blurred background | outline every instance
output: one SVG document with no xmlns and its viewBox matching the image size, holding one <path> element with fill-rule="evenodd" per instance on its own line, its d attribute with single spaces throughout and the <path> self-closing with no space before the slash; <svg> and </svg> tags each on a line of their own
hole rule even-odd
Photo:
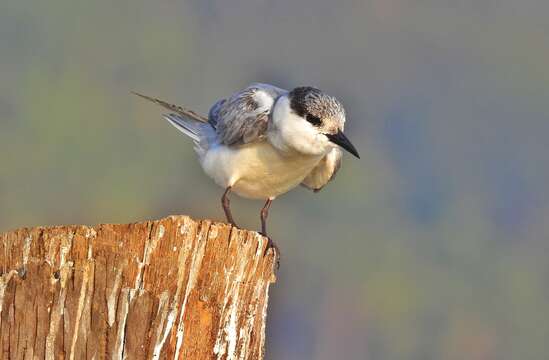
<svg viewBox="0 0 549 360">
<path fill-rule="evenodd" d="M 267 359 L 418 359 L 544 359 L 549 351 L 549 36 L 549 2 L 541 0 L 415 0 L 301 0 L 75 1 L 37 1 L 1 0 L 0 13 L 0 232 L 28 225 L 126 223 L 177 214 L 224 220 L 219 202 L 222 191 L 201 172 L 189 141 L 159 117 L 163 110 L 130 94 L 131 89 L 179 103 L 206 114 L 211 103 L 257 80 L 289 89 L 298 85 L 314 85 L 341 99 L 347 110 L 347 132 L 363 159 L 346 156 L 338 178 L 317 195 L 300 187 L 274 202 L 269 227 L 283 254 L 277 283 L 272 287 L 268 327 Z M 260 202 L 234 198 L 232 203 L 238 224 L 257 230 Z"/>
</svg>

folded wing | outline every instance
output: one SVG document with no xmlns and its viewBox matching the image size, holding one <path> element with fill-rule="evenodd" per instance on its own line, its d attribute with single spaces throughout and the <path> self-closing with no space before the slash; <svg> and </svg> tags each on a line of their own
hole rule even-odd
<svg viewBox="0 0 549 360">
<path fill-rule="evenodd" d="M 341 165 L 342 153 L 341 149 L 335 148 L 329 152 L 309 174 L 303 181 L 301 185 L 310 189 L 316 192 L 320 191 L 327 183 L 335 178 L 335 176 Z"/>
<path fill-rule="evenodd" d="M 227 145 L 234 145 L 250 143 L 261 140 L 265 137 L 272 108 L 276 99 L 287 91 L 270 85 L 257 83 L 250 86 L 226 99 L 219 100 L 210 110 L 208 120 L 211 125 L 216 129 L 218 142 Z"/>
</svg>

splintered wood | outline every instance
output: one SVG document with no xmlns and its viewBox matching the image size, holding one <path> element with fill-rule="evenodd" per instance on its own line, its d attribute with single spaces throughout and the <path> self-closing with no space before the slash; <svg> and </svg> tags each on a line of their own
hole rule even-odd
<svg viewBox="0 0 549 360">
<path fill-rule="evenodd" d="M 0 235 L 0 359 L 259 359 L 263 359 L 269 284 L 275 280 L 273 269 L 274 255 L 271 249 L 264 255 L 267 239 L 254 232 L 239 230 L 224 224 L 193 220 L 184 216 L 172 216 L 161 220 L 125 225 L 74 226 L 22 229 Z"/>
</svg>

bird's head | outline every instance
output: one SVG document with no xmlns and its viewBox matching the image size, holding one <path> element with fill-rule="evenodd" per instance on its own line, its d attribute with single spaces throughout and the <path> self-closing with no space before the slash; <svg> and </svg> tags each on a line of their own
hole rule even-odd
<svg viewBox="0 0 549 360">
<path fill-rule="evenodd" d="M 270 131 L 270 138 L 274 145 L 280 148 L 290 147 L 304 154 L 319 155 L 325 154 L 335 147 L 339 146 L 359 158 L 357 150 L 343 133 L 345 120 L 345 112 L 341 103 L 335 98 L 314 87 L 298 87 L 276 100 L 272 115 L 272 125 L 275 131 Z"/>
</svg>

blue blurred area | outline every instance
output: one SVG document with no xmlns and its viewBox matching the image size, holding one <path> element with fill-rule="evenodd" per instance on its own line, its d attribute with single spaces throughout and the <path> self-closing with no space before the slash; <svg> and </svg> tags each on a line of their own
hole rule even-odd
<svg viewBox="0 0 549 360">
<path fill-rule="evenodd" d="M 283 255 L 277 284 L 272 287 L 267 346 L 269 359 L 544 359 L 549 351 L 549 265 L 548 256 L 549 180 L 549 41 L 549 2 L 534 0 L 431 1 L 378 0 L 222 1 L 67 1 L 49 2 L 5 0 L 0 5 L 0 213 L 0 230 L 24 226 L 71 223 L 129 222 L 180 213 L 223 220 L 219 202 L 222 191 L 201 173 L 189 142 L 160 118 L 161 110 L 129 94 L 134 90 L 186 105 L 205 114 L 212 102 L 254 81 L 269 82 L 285 88 L 313 84 L 342 99 L 348 114 L 346 130 L 362 156 L 360 161 L 347 156 L 337 179 L 317 195 L 300 188 L 273 203 L 270 226 Z M 234 199 L 234 211 L 243 227 L 258 228 L 260 203 Z"/>
</svg>

